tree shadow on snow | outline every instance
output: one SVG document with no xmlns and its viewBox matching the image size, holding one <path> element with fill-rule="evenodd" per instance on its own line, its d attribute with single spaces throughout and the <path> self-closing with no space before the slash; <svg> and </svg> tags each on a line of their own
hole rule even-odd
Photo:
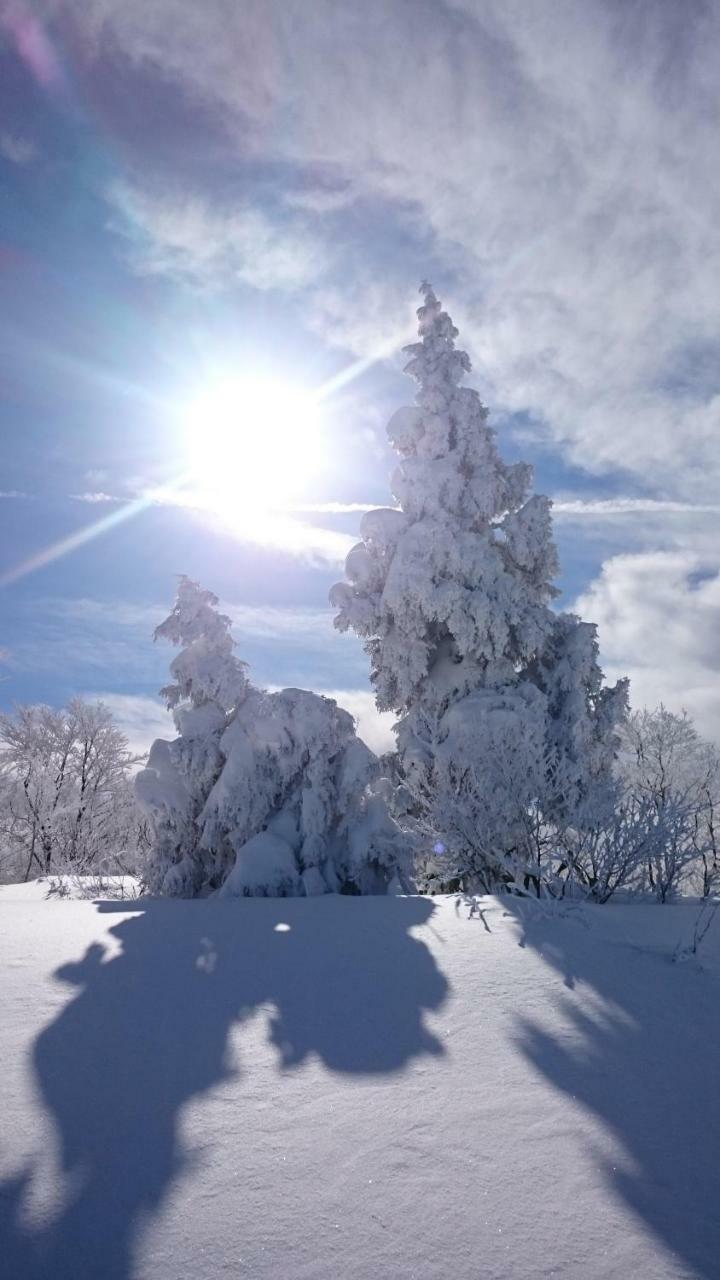
<svg viewBox="0 0 720 1280">
<path fill-rule="evenodd" d="M 423 1011 L 441 1006 L 448 986 L 423 943 L 409 935 L 410 928 L 427 922 L 434 908 L 426 899 L 331 899 L 306 901 L 270 900 L 223 902 L 141 901 L 111 932 L 123 949 L 109 960 L 100 944 L 91 945 L 83 958 L 56 971 L 57 979 L 78 989 L 75 997 L 36 1039 L 33 1056 L 37 1085 L 58 1132 L 66 1192 L 64 1206 L 54 1221 L 33 1230 L 22 1224 L 23 1201 L 33 1178 L 29 1170 L 0 1189 L 0 1233 L 4 1274 L 24 1280 L 131 1280 L 135 1235 L 189 1163 L 178 1141 L 180 1108 L 233 1075 L 228 1052 L 229 1031 L 261 1006 L 274 1007 L 269 1030 L 282 1069 L 293 1069 L 315 1054 L 333 1072 L 370 1075 L 397 1072 L 418 1055 L 442 1053 L 441 1045 L 423 1025 Z M 100 911 L 128 911 L 121 903 L 103 903 Z M 243 1096 L 242 1061 L 236 1078 L 239 1105 Z"/>
<path fill-rule="evenodd" d="M 530 946 L 563 975 L 570 996 L 557 1000 L 565 1029 L 561 1040 L 535 1020 L 521 1019 L 518 1042 L 530 1061 L 554 1087 L 590 1110 L 622 1147 L 627 1158 L 615 1165 L 603 1152 L 594 1153 L 614 1194 L 620 1197 L 677 1258 L 680 1274 L 715 1280 L 720 1276 L 720 1015 L 717 977 L 690 966 L 672 964 L 673 928 L 660 907 L 649 907 L 654 934 L 667 930 L 664 940 L 645 946 L 623 935 L 622 915 L 614 918 L 610 941 L 598 912 L 622 912 L 624 908 L 589 908 L 586 929 L 578 919 L 545 917 L 523 904 L 509 906 L 523 928 L 520 946 Z"/>
</svg>

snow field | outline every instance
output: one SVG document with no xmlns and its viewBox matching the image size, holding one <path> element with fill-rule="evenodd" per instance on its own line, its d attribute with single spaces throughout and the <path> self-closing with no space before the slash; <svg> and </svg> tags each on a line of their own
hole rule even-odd
<svg viewBox="0 0 720 1280">
<path fill-rule="evenodd" d="M 528 904 L 485 898 L 481 919 L 450 898 L 345 898 L 103 902 L 45 901 L 40 885 L 0 890 L 1 1023 L 3 1140 L 0 1155 L 3 1254 L 13 1280 L 164 1280 L 286 1276 L 306 1280 L 533 1278 L 717 1277 L 720 1253 L 719 1182 L 720 1101 L 718 1095 L 720 928 L 709 934 L 701 964 L 672 965 L 672 950 L 690 928 L 694 907 L 612 906 L 549 917 Z"/>
</svg>

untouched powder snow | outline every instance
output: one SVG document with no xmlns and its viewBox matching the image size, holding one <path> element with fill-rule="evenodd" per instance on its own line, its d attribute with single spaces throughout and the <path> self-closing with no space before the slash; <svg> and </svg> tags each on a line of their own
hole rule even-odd
<svg viewBox="0 0 720 1280">
<path fill-rule="evenodd" d="M 17 1280 L 215 1280 L 219 1277 L 312 1280 L 502 1280 L 716 1277 L 720 1274 L 720 1001 L 720 919 L 708 934 L 701 963 L 672 964 L 674 944 L 689 931 L 694 907 L 605 906 L 557 917 L 524 903 L 484 898 L 480 916 L 448 897 L 94 901 L 47 901 L 39 885 L 0 890 L 1 1048 L 0 1232 L 3 1274 Z"/>
</svg>

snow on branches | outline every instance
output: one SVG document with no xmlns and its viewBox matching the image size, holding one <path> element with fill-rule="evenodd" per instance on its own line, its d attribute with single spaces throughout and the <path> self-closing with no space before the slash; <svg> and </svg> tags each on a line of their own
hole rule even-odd
<svg viewBox="0 0 720 1280">
<path fill-rule="evenodd" d="M 134 871 L 144 843 L 144 824 L 132 796 L 131 769 L 138 761 L 129 750 L 128 741 L 105 704 L 76 697 L 60 710 L 44 705 L 24 705 L 0 716 L 0 880 L 73 873 Z"/>
<path fill-rule="evenodd" d="M 250 684 L 245 665 L 234 658 L 229 618 L 217 612 L 217 597 L 186 578 L 181 579 L 175 608 L 155 634 L 184 646 L 170 667 L 175 681 L 163 691 L 174 716 L 179 735 L 173 742 L 155 741 L 146 768 L 137 776 L 137 795 L 153 819 L 155 842 L 144 877 L 151 892 L 184 896 L 219 891 L 225 896 L 316 894 L 331 891 L 370 893 L 408 886 L 407 846 L 387 809 L 387 788 L 376 757 L 356 736 L 353 718 L 330 699 L 305 690 L 287 689 L 268 694 Z"/>
<path fill-rule="evenodd" d="M 574 806 L 608 778 L 616 748 L 615 725 L 626 716 L 627 682 L 603 689 L 594 627 L 551 609 L 558 566 L 548 498 L 531 494 L 532 470 L 526 463 L 504 464 L 477 391 L 459 385 L 472 366 L 466 353 L 455 348 L 458 331 L 427 283 L 418 315 L 419 341 L 407 347 L 406 371 L 417 383 L 415 406 L 399 409 L 388 424 L 388 435 L 401 460 L 391 480 L 398 507 L 368 512 L 361 524 L 361 540 L 347 555 L 345 581 L 330 591 L 339 631 L 353 630 L 365 641 L 378 708 L 396 711 L 400 775 L 414 799 L 414 813 L 422 829 L 446 851 L 457 871 L 488 890 L 523 876 L 536 879 L 548 822 L 568 820 Z"/>
</svg>

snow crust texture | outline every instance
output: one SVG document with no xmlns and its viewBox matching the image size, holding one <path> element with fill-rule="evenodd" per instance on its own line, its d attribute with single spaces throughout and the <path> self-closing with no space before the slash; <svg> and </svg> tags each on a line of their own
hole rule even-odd
<svg viewBox="0 0 720 1280">
<path fill-rule="evenodd" d="M 2 966 L 0 1203 L 1 1273 L 10 1280 L 244 1280 L 378 1280 L 551 1280 L 717 1280 L 720 1251 L 720 1100 L 716 1084 L 720 1044 L 720 932 L 709 934 L 698 964 L 672 965 L 673 948 L 691 926 L 696 906 L 590 908 L 561 915 L 508 897 L 479 900 L 473 912 L 449 899 L 366 897 L 116 902 L 39 901 L 38 885 L 0 888 L 0 962 Z"/>
</svg>

